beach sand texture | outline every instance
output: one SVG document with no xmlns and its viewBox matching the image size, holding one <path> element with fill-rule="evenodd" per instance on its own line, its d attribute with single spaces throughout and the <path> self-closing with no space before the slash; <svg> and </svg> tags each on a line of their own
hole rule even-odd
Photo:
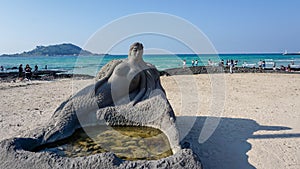
<svg viewBox="0 0 300 169">
<path fill-rule="evenodd" d="M 182 136 L 186 136 L 185 141 L 190 142 L 192 147 L 200 157 L 204 168 L 223 168 L 227 169 L 240 168 L 286 168 L 293 169 L 300 168 L 300 80 L 299 75 L 293 74 L 220 74 L 215 76 L 222 81 L 211 80 L 212 76 L 206 74 L 196 75 L 186 75 L 161 77 L 162 84 L 166 90 L 167 96 L 177 116 L 177 124 Z M 0 83 L 1 108 L 0 113 L 0 140 L 12 137 L 22 136 L 24 132 L 46 123 L 50 118 L 56 107 L 73 93 L 94 81 L 92 80 L 76 80 L 64 79 L 51 82 L 39 81 L 12 83 Z M 213 99 L 220 99 L 221 104 L 217 112 L 212 111 L 215 104 L 211 104 Z M 210 129 L 213 129 L 210 137 L 199 142 L 199 137 Z M 212 124 L 208 129 L 202 130 L 206 124 L 208 118 Z M 214 97 L 217 92 L 223 93 L 225 97 Z M 218 82 L 217 89 L 210 87 Z"/>
</svg>

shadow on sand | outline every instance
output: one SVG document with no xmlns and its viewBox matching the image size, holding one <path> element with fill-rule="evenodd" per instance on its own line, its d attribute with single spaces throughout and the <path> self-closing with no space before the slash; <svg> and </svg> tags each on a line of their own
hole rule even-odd
<svg viewBox="0 0 300 169">
<path fill-rule="evenodd" d="M 281 126 L 263 126 L 259 125 L 256 121 L 248 119 L 228 118 L 206 117 L 179 116 L 176 123 L 180 133 L 181 142 L 186 144 L 188 142 L 197 155 L 200 157 L 204 169 L 251 169 L 256 168 L 248 162 L 248 157 L 246 154 L 251 148 L 251 144 L 247 143 L 247 139 L 251 138 L 255 139 L 274 138 L 283 138 L 300 137 L 300 134 L 278 134 L 256 135 L 252 134 L 255 132 L 261 130 L 277 131 L 284 130 L 288 130 L 292 129 L 287 127 Z M 203 143 L 199 142 L 199 137 L 203 137 L 203 133 L 214 133 L 212 135 L 208 134 L 207 139 L 204 139 Z M 217 128 L 212 132 L 208 131 L 213 128 L 214 124 Z M 209 119 L 212 123 L 208 124 L 206 119 Z M 207 128 L 206 129 L 202 131 L 203 128 Z"/>
</svg>

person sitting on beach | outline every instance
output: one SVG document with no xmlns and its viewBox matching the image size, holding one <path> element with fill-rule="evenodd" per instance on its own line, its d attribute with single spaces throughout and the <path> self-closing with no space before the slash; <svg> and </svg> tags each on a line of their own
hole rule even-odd
<svg viewBox="0 0 300 169">
<path fill-rule="evenodd" d="M 29 80 L 31 79 L 31 71 L 32 69 L 29 65 L 28 63 L 25 68 L 25 78 Z"/>
<path fill-rule="evenodd" d="M 0 71 L 4 71 L 4 67 L 2 65 L 0 69 L 2 70 Z"/>
</svg>

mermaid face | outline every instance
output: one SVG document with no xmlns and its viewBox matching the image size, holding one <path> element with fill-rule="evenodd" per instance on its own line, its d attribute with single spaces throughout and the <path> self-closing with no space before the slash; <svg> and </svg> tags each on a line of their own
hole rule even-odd
<svg viewBox="0 0 300 169">
<path fill-rule="evenodd" d="M 143 45 L 141 43 L 135 42 L 137 43 L 132 44 L 129 51 L 128 57 L 129 59 L 138 60 L 142 59 L 143 51 Z"/>
</svg>

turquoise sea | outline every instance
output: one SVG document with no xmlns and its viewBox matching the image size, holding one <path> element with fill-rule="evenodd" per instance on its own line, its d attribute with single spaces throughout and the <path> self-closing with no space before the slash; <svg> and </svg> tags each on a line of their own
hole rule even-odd
<svg viewBox="0 0 300 169">
<path fill-rule="evenodd" d="M 33 69 L 36 64 L 40 70 L 45 68 L 45 65 L 47 65 L 48 69 L 55 69 L 64 70 L 68 73 L 75 73 L 82 74 L 95 75 L 98 70 L 105 64 L 109 61 L 115 59 L 123 59 L 127 57 L 127 55 L 105 55 L 101 56 L 45 56 L 23 57 L 0 57 L 0 65 L 6 69 L 3 71 L 18 71 L 10 68 L 17 67 L 21 64 L 25 67 L 26 64 L 29 64 Z M 186 60 L 187 66 L 191 66 L 191 60 L 198 60 L 199 62 L 198 66 L 207 65 L 209 59 L 216 64 L 222 59 L 226 62 L 226 60 L 231 59 L 238 61 L 238 66 L 242 66 L 245 62 L 250 65 L 255 65 L 257 68 L 259 60 L 265 60 L 267 64 L 267 67 L 272 67 L 274 62 L 276 63 L 276 67 L 285 66 L 294 62 L 295 66 L 300 65 L 300 55 L 293 55 L 271 54 L 230 54 L 208 55 L 185 54 L 171 55 L 144 55 L 144 60 L 156 66 L 160 70 L 164 70 L 164 69 L 181 67 L 183 60 Z"/>
</svg>

